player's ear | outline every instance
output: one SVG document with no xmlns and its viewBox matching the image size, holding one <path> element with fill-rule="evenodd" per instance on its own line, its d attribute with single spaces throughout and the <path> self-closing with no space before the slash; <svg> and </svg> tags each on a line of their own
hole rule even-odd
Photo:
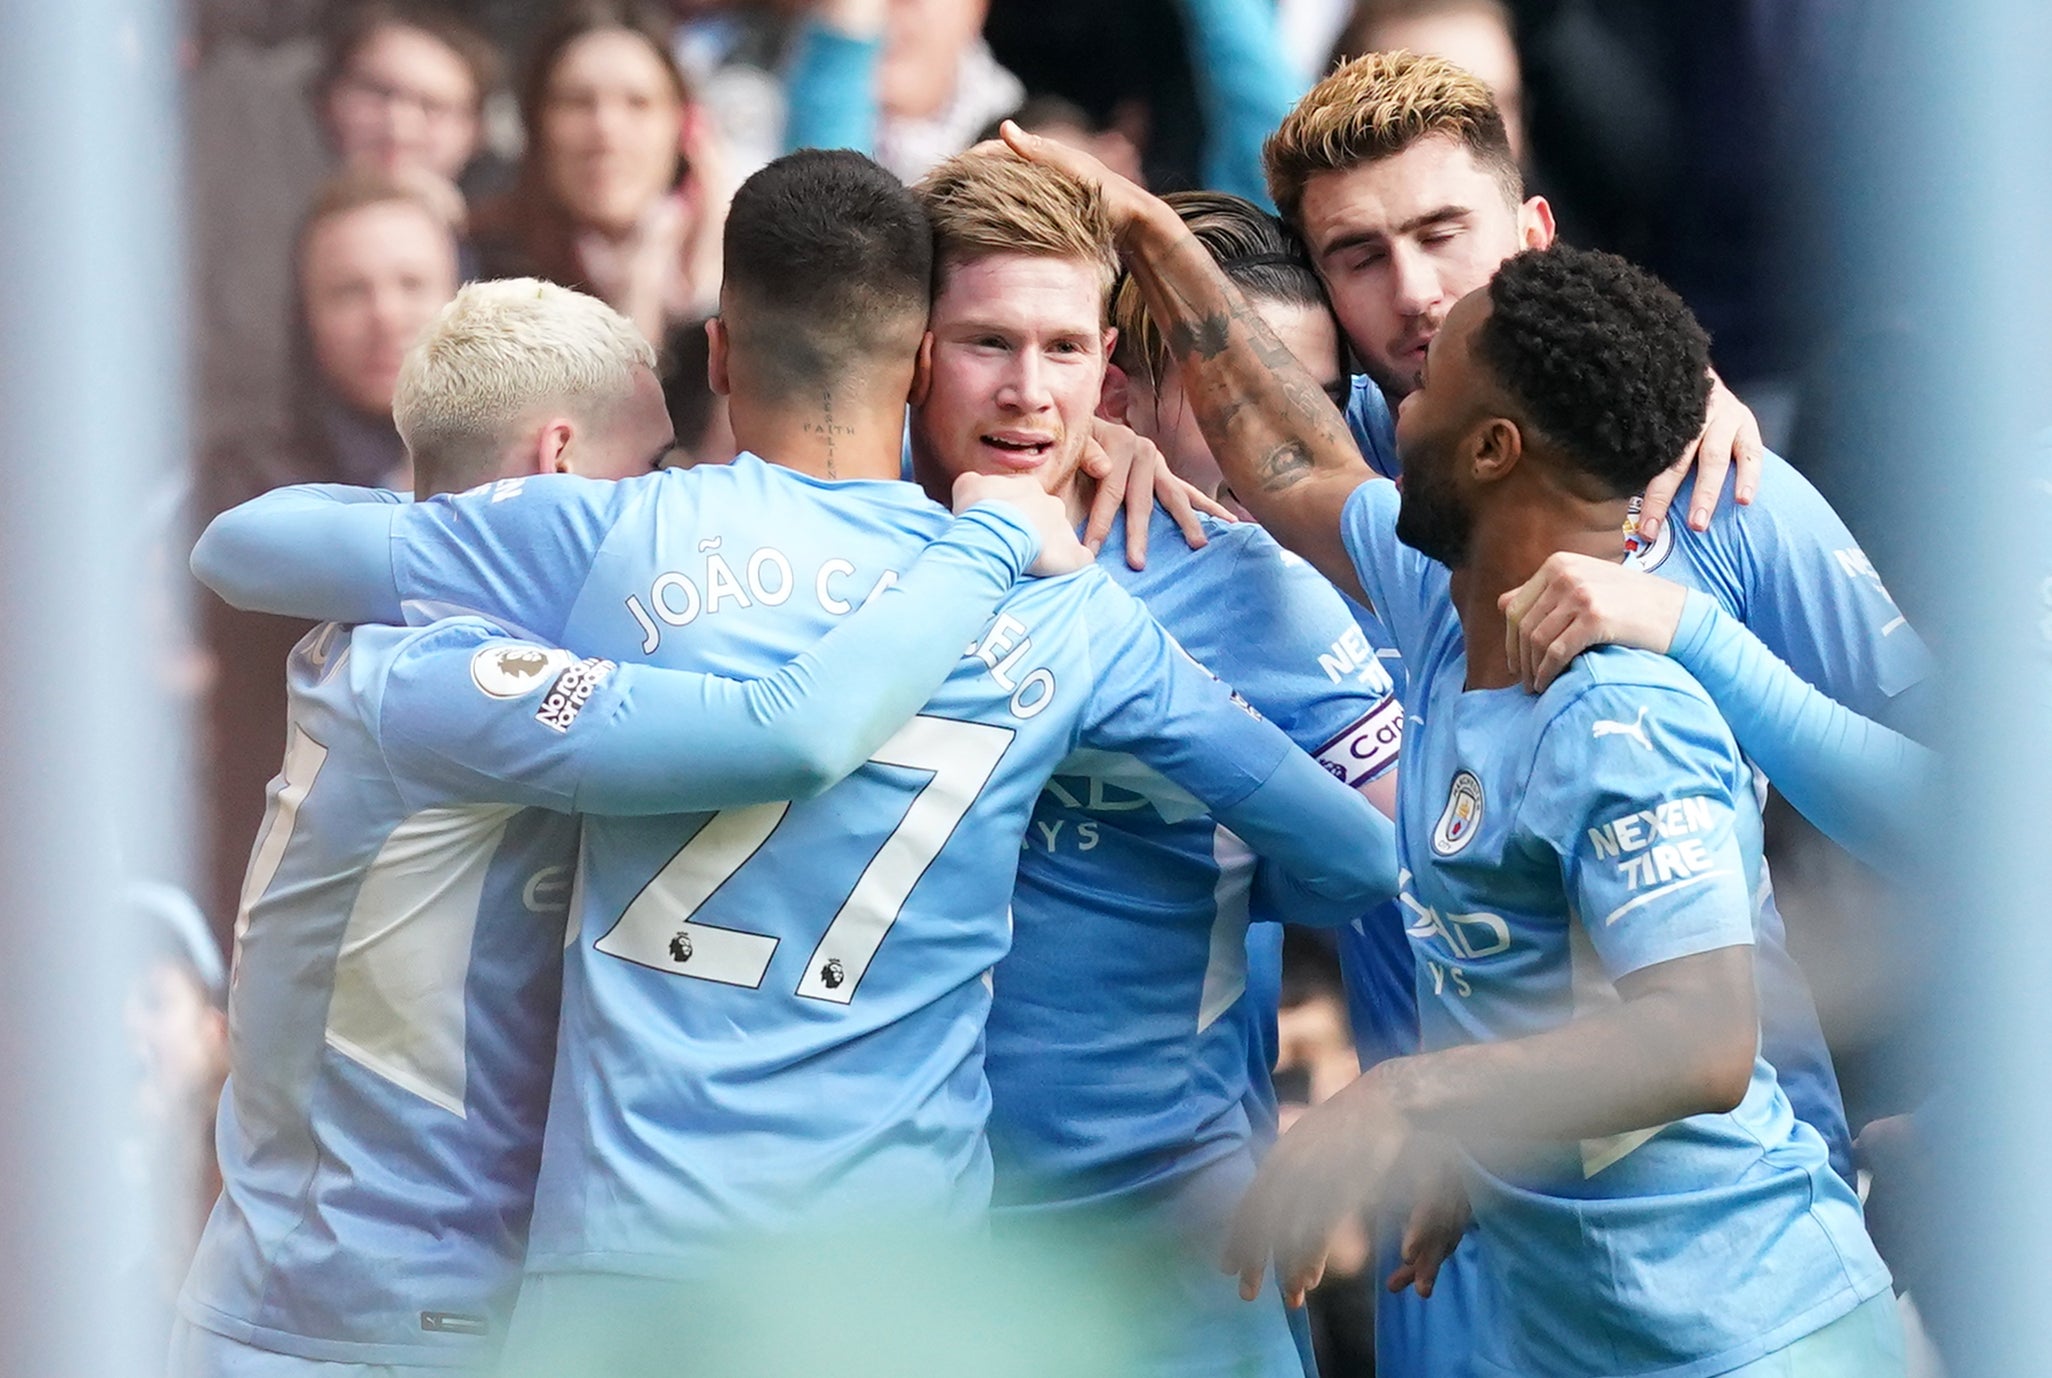
<svg viewBox="0 0 2052 1378">
<path fill-rule="evenodd" d="M 1529 249 L 1545 249 L 1551 247 L 1555 239 L 1556 229 L 1554 217 L 1549 204 L 1543 196 L 1533 196 L 1523 201 L 1518 210 L 1518 221 L 1521 247 Z"/>
<path fill-rule="evenodd" d="M 1096 412 L 1100 418 L 1127 425 L 1131 398 L 1129 376 L 1123 368 L 1116 364 L 1108 364 Z"/>
<path fill-rule="evenodd" d="M 566 418 L 554 417 L 542 426 L 535 443 L 534 472 L 542 474 L 574 472 L 571 450 L 575 436 L 572 424 Z"/>
<path fill-rule="evenodd" d="M 915 360 L 915 369 L 907 402 L 915 408 L 924 404 L 931 390 L 934 335 L 930 330 L 923 334 Z"/>
<path fill-rule="evenodd" d="M 1469 465 L 1471 475 L 1477 482 L 1488 483 L 1499 481 L 1509 476 L 1516 468 L 1522 457 L 1522 433 L 1515 422 L 1506 417 L 1485 417 L 1471 434 Z"/>
<path fill-rule="evenodd" d="M 730 395 L 728 336 L 722 318 L 716 315 L 707 319 L 704 326 L 708 343 L 708 357 L 707 364 L 708 386 L 714 395 L 724 397 Z"/>
</svg>

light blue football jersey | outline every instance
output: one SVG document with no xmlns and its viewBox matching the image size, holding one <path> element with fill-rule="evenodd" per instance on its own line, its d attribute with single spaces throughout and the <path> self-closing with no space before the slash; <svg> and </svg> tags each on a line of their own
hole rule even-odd
<svg viewBox="0 0 2052 1378">
<path fill-rule="evenodd" d="M 1250 1069 L 1262 1022 L 1273 1024 L 1274 1009 L 1246 999 L 1249 920 L 1350 918 L 1282 912 L 1261 883 L 1254 854 L 1201 806 L 1127 754 L 1085 752 L 1062 763 L 1036 806 L 1018 870 L 1013 949 L 995 972 L 987 1056 L 994 1106 L 990 1132 L 997 1173 L 994 1202 L 1001 1208 L 1111 1207 L 1233 1159 L 1241 1171 L 1206 1174 L 1230 1207 L 1251 1174 Z M 1190 549 L 1168 516 L 1156 508 L 1147 569 L 1133 572 L 1124 560 L 1123 519 L 1110 535 L 1098 566 L 1143 602 L 1180 646 L 1352 787 L 1394 768 L 1402 723 L 1385 674 L 1329 583 L 1253 524 L 1207 523 L 1208 545 Z"/>
<path fill-rule="evenodd" d="M 1706 694 L 1668 659 L 1611 647 L 1582 658 L 1539 698 L 1516 688 L 1464 692 L 1465 649 L 1445 570 L 1395 539 L 1396 490 L 1370 481 L 1348 501 L 1343 534 L 1363 584 L 1403 648 L 1412 686 L 1411 727 L 1398 797 L 1407 933 L 1416 962 L 1422 1042 L 1427 1050 L 1543 1033 L 1616 996 L 1612 982 L 1635 969 L 1755 939 L 1760 823 L 1749 770 Z M 1820 1136 L 1793 1116 L 1769 1063 L 1759 1058 L 1744 1102 L 1728 1115 L 1700 1115 L 1651 1130 L 1551 1148 L 1469 1142 L 1465 1158 L 1495 1317 L 1466 1336 L 1481 1375 L 1715 1375 L 1795 1341 L 1888 1287 L 1888 1275 L 1862 1228 L 1856 1197 L 1830 1166 Z"/>
<path fill-rule="evenodd" d="M 248 873 L 237 928 L 230 1017 L 232 1071 L 221 1102 L 216 1138 L 223 1183 L 180 1302 L 192 1323 L 265 1349 L 332 1362 L 463 1365 L 484 1361 L 512 1303 L 532 1197 L 554 1048 L 563 940 L 577 837 L 571 815 L 518 804 L 567 801 L 575 742 L 535 721 L 537 703 L 564 675 L 583 685 L 604 675 L 569 656 L 522 647 L 479 692 L 468 671 L 478 630 L 343 629 L 328 623 L 306 636 L 288 661 L 289 739 Z M 529 784 L 483 795 L 453 775 L 460 735 L 474 748 L 470 762 L 522 776 Z M 430 739 L 447 733 L 451 745 L 428 752 L 385 728 L 389 711 Z M 462 639 L 453 659 L 432 653 L 452 635 Z"/>
<path fill-rule="evenodd" d="M 480 619 L 452 618 L 424 630 L 326 625 L 300 645 L 288 668 L 292 739 L 249 877 L 231 1011 L 235 1064 L 219 1127 L 225 1186 L 184 1296 L 189 1319 L 233 1340 L 308 1359 L 434 1366 L 482 1362 L 499 1335 L 521 1259 L 541 1139 L 575 842 L 571 811 L 633 813 L 741 806 L 824 787 L 905 719 L 941 679 L 1037 550 L 1031 529 L 1009 509 L 978 506 L 957 521 L 883 598 L 773 674 L 746 683 L 592 659 L 508 637 Z M 895 673 L 852 688 L 842 681 L 880 657 Z"/>
<path fill-rule="evenodd" d="M 1060 1220 L 1082 1228 L 1065 1247 L 1087 1251 L 1102 1230 L 1112 1251 L 1154 1239 L 1152 1322 L 1138 1339 L 1146 1372 L 1165 1375 L 1302 1373 L 1304 1365 L 1278 1291 L 1247 1304 L 1215 1265 L 1227 1216 L 1251 1180 L 1259 1151 L 1274 1135 L 1273 1065 L 1282 921 L 1334 922 L 1347 912 L 1309 913 L 1272 895 L 1251 852 L 1214 818 L 1130 756 L 1087 751 L 1063 764 L 1036 806 L 1014 890 L 1015 945 L 996 971 L 988 1037 L 996 1206 L 1003 1229 Z M 1253 525 L 1207 522 L 1208 545 L 1193 551 L 1157 508 L 1144 572 L 1125 564 L 1123 520 L 1108 537 L 1100 567 L 1140 599 L 1187 652 L 1228 682 L 1339 779 L 1355 787 L 1394 768 L 1402 715 L 1372 649 L 1327 581 Z"/>
<path fill-rule="evenodd" d="M 1707 531 L 1695 533 L 1683 519 L 1693 493 L 1694 474 L 1684 483 L 1657 538 L 1635 556 L 1641 567 L 1711 596 L 1808 681 L 1832 698 L 1867 716 L 1887 720 L 1891 701 L 1928 677 L 1932 664 L 1930 653 L 1902 616 L 1857 542 L 1815 488 L 1780 457 L 1768 452 L 1752 505 L 1721 501 Z M 1851 1138 L 1835 1073 L 1808 985 L 1788 952 L 1785 931 L 1769 885 L 1756 958 L 1763 1012 L 1763 1046 L 1799 1116 L 1823 1135 L 1838 1171 L 1851 1179 Z M 1403 995 L 1391 978 L 1402 967 L 1396 935 L 1386 926 L 1367 925 L 1343 937 L 1342 958 L 1356 1019 L 1388 1024 Z M 1381 390 L 1367 377 L 1357 377 L 1345 417 L 1371 469 L 1392 479 L 1400 473 L 1391 411 Z"/>
<path fill-rule="evenodd" d="M 736 1237 L 877 1215 L 962 1221 L 982 1216 L 990 1185 L 982 1043 L 990 970 L 1009 944 L 1007 908 L 1022 835 L 1042 783 L 1078 748 L 1131 754 L 1215 811 L 1274 800 L 1264 845 L 1313 854 L 1283 820 L 1369 810 L 1184 655 L 1138 604 L 1093 568 L 1016 591 L 922 713 L 850 778 L 815 799 L 704 816 L 587 820 L 562 1031 L 528 1267 L 688 1278 L 715 1267 Z M 392 514 L 388 578 L 415 617 L 473 608 L 586 655 L 743 675 L 790 658 L 902 569 L 948 521 L 946 512 L 901 482 L 824 483 L 745 455 L 732 465 L 597 485 L 566 478 L 530 479 Z"/>
</svg>

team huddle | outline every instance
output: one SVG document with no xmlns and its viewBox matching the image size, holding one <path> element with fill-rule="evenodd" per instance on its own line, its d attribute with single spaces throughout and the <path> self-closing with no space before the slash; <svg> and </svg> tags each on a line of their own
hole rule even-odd
<svg viewBox="0 0 2052 1378">
<path fill-rule="evenodd" d="M 908 187 L 858 153 L 800 151 L 763 168 L 733 198 L 709 357 L 743 454 L 730 465 L 660 469 L 673 440 L 649 345 L 606 305 L 530 278 L 467 286 L 408 355 L 393 404 L 416 489 L 281 488 L 216 519 L 193 567 L 229 603 L 321 622 L 289 659 L 290 730 L 237 918 L 220 1195 L 183 1294 L 171 1366 L 179 1377 L 457 1370 L 518 1374 L 742 1372 L 699 1336 L 705 1290 L 758 1250 L 888 1237 L 943 1251 L 1039 1239 L 1147 1277 L 1128 1372 L 1291 1376 L 1313 1367 L 1300 1318 L 1335 1229 L 1365 1218 L 1378 1260 L 1377 1371 L 1390 1375 L 1890 1375 L 1904 1363 L 1892 1292 L 1851 1186 L 1850 1135 L 1807 985 L 1787 951 L 1762 860 L 1756 764 L 1823 830 L 1870 858 L 1895 855 L 1923 752 L 1882 725 L 1927 672 L 1926 655 L 1840 522 L 1713 379 L 1706 337 L 1674 293 L 1623 260 L 1557 245 L 1544 199 L 1526 198 L 1488 91 L 1443 61 L 1382 53 L 1344 65 L 1305 96 L 1266 150 L 1277 217 L 1220 194 L 1153 197 L 1082 154 L 1010 129 Z M 1365 1074 L 1277 1138 L 1270 1081 L 1283 923 L 1334 929 Z M 1655 512 L 1678 479 L 1698 523 Z"/>
</svg>

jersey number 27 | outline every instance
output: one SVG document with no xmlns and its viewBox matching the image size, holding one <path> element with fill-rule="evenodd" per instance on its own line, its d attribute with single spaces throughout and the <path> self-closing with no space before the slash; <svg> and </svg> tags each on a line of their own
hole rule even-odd
<svg viewBox="0 0 2052 1378">
<path fill-rule="evenodd" d="M 938 855 L 991 776 L 1015 734 L 1009 728 L 922 715 L 914 718 L 869 759 L 874 763 L 931 772 L 894 829 L 858 877 L 815 948 L 795 992 L 802 997 L 846 1005 L 914 887 Z M 616 923 L 595 945 L 598 951 L 663 972 L 759 989 L 780 938 L 696 921 L 694 916 L 765 846 L 789 813 L 788 801 L 723 811 L 709 820 L 632 901 Z"/>
</svg>

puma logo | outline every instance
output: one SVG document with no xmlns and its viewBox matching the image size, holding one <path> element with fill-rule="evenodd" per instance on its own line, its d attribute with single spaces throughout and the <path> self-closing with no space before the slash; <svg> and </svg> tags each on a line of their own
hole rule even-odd
<svg viewBox="0 0 2052 1378">
<path fill-rule="evenodd" d="M 1610 720 L 1596 720 L 1592 726 L 1592 738 L 1599 739 L 1614 735 L 1622 735 L 1630 737 L 1647 750 L 1653 750 L 1650 741 L 1643 728 L 1647 710 L 1641 705 L 1636 719 L 1631 724 Z"/>
</svg>

